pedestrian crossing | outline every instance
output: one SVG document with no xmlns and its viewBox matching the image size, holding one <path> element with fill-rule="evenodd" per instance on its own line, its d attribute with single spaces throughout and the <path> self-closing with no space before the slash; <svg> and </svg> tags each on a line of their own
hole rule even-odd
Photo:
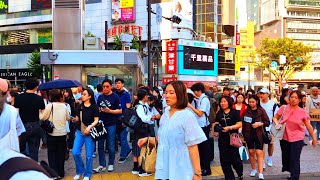
<svg viewBox="0 0 320 180">
<path fill-rule="evenodd" d="M 144 177 L 139 177 L 138 175 L 134 175 L 130 172 L 122 172 L 120 173 L 105 173 L 93 174 L 93 176 L 89 179 L 92 180 L 154 180 L 154 176 Z M 212 172 L 211 176 L 223 176 L 223 174 L 222 170 L 220 166 L 214 166 L 210 168 Z M 73 180 L 73 178 L 72 176 L 67 176 L 69 177 L 66 177 L 62 180 Z"/>
</svg>

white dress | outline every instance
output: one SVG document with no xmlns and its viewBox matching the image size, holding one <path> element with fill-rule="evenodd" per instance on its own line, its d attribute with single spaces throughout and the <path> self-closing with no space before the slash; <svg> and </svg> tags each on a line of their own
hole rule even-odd
<svg viewBox="0 0 320 180">
<path fill-rule="evenodd" d="M 170 106 L 165 111 L 160 120 L 160 126 L 158 132 L 158 147 L 156 163 L 156 168 L 155 179 L 186 180 L 192 180 L 194 173 L 192 163 L 189 155 L 188 146 L 190 146 L 201 143 L 207 139 L 205 135 L 202 130 L 198 124 L 196 117 L 189 111 L 187 109 L 179 111 L 174 114 L 169 119 L 169 112 Z"/>
</svg>

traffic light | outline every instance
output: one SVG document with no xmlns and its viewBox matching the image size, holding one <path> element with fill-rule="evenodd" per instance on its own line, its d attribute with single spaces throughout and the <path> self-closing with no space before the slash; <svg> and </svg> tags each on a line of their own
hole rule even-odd
<svg viewBox="0 0 320 180">
<path fill-rule="evenodd" d="M 177 17 L 179 16 L 174 15 L 171 19 L 172 22 L 178 24 L 181 22 L 181 18 Z"/>
</svg>

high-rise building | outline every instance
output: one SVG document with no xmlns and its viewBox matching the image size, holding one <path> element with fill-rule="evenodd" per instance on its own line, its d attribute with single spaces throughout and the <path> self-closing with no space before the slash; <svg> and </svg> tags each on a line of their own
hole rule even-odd
<svg viewBox="0 0 320 180">
<path fill-rule="evenodd" d="M 320 72 L 320 64 L 319 60 L 320 56 L 320 7 L 319 9 L 320 1 L 300 0 L 261 0 L 260 5 L 261 9 L 260 18 L 261 26 L 261 31 L 255 34 L 255 46 L 259 48 L 261 40 L 266 37 L 271 38 L 277 38 L 288 37 L 312 46 L 314 51 L 311 54 L 311 60 L 309 65 L 301 72 L 295 73 L 287 82 L 291 84 L 298 84 L 305 87 L 313 85 L 320 85 L 315 82 L 319 82 Z"/>
<path fill-rule="evenodd" d="M 0 12 L 0 62 L 1 60 L 0 69 L 0 77 L 10 80 L 12 84 L 22 84 L 25 79 L 34 76 L 28 72 L 27 64 L 31 53 L 36 49 L 42 48 L 47 49 L 52 49 L 52 19 L 51 0 L 42 1 L 40 2 L 36 0 L 0 0 L 1 7 Z"/>
</svg>

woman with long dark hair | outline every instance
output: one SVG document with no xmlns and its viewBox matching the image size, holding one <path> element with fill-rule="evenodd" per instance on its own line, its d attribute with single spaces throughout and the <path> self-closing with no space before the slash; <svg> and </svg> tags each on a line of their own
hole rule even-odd
<svg viewBox="0 0 320 180">
<path fill-rule="evenodd" d="M 74 159 L 76 167 L 76 174 L 73 179 L 78 180 L 81 176 L 84 175 L 84 180 L 89 180 L 92 175 L 92 163 L 93 157 L 92 157 L 94 150 L 94 142 L 90 135 L 90 130 L 98 124 L 99 120 L 99 111 L 98 107 L 95 102 L 94 95 L 93 91 L 89 88 L 84 88 L 82 94 L 81 98 L 82 102 L 76 109 L 76 116 L 73 120 L 73 122 L 77 122 L 76 125 L 76 134 L 73 146 L 72 152 Z M 86 165 L 85 167 L 81 155 L 82 147 L 85 143 L 86 157 Z M 81 133 L 81 123 L 83 123 L 86 127 L 85 131 Z"/>
<path fill-rule="evenodd" d="M 257 171 L 256 168 L 256 158 L 257 156 L 258 165 L 259 179 L 264 179 L 263 172 L 264 155 L 263 150 L 264 143 L 263 140 L 263 134 L 265 130 L 265 127 L 269 127 L 270 123 L 269 119 L 265 111 L 260 105 L 260 100 L 257 95 L 250 95 L 248 98 L 249 103 L 248 107 L 245 112 L 244 115 L 242 122 L 243 124 L 243 128 L 242 132 L 243 134 L 249 150 L 249 159 L 251 164 L 252 170 L 250 174 L 251 178 L 252 177 L 256 176 Z"/>
<path fill-rule="evenodd" d="M 232 168 L 233 167 L 236 171 L 240 180 L 243 179 L 243 165 L 239 153 L 239 148 L 230 145 L 230 134 L 234 133 L 238 133 L 238 129 L 242 127 L 241 118 L 238 111 L 232 108 L 233 100 L 230 96 L 223 96 L 220 98 L 219 105 L 220 109 L 217 114 L 216 121 L 214 129 L 213 135 L 218 137 L 218 143 L 220 155 L 220 161 L 223 172 L 226 180 L 234 180 L 235 178 Z"/>
<path fill-rule="evenodd" d="M 75 117 L 75 100 L 73 96 L 71 88 L 68 88 L 64 90 L 64 102 L 67 103 L 70 107 L 70 115 L 73 117 Z M 67 149 L 65 157 L 66 161 L 69 157 L 69 149 L 72 149 L 73 147 L 74 140 L 75 136 L 75 125 L 72 121 L 70 122 L 69 123 L 69 128 L 70 132 L 68 132 L 67 141 Z"/>
</svg>

